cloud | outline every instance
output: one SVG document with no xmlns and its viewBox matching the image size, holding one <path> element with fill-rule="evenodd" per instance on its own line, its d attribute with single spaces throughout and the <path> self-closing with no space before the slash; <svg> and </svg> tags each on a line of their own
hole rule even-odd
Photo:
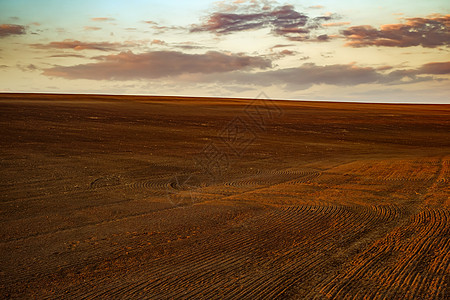
<svg viewBox="0 0 450 300">
<path fill-rule="evenodd" d="M 102 29 L 100 27 L 88 26 L 84 26 L 84 30 L 87 31 L 97 31 Z"/>
<path fill-rule="evenodd" d="M 276 52 L 273 51 L 273 49 L 271 49 L 271 53 L 265 56 L 273 60 L 277 60 L 283 58 L 287 56 L 293 56 L 297 54 L 299 52 L 286 49 Z"/>
<path fill-rule="evenodd" d="M 68 54 L 57 54 L 49 56 L 50 57 L 59 58 L 72 57 L 81 58 L 85 58 L 85 56 L 84 55 L 74 54 L 70 54 L 66 53 Z"/>
<path fill-rule="evenodd" d="M 312 5 L 314 6 L 310 6 L 307 8 L 314 9 L 321 9 L 325 7 L 321 5 Z"/>
<path fill-rule="evenodd" d="M 284 50 L 283 50 L 279 53 L 284 56 L 288 56 L 295 55 L 296 53 L 295 51 L 291 51 L 291 50 L 286 49 Z"/>
<path fill-rule="evenodd" d="M 166 46 L 167 44 L 166 42 L 158 39 L 155 39 L 151 41 L 152 46 L 154 44 L 158 45 L 162 45 Z"/>
<path fill-rule="evenodd" d="M 95 17 L 90 19 L 93 21 L 101 22 L 108 21 L 112 21 L 116 20 L 114 18 L 104 17 Z"/>
<path fill-rule="evenodd" d="M 2 37 L 6 37 L 12 35 L 22 35 L 26 33 L 25 27 L 21 25 L 9 24 L 0 24 L 0 38 Z"/>
<path fill-rule="evenodd" d="M 347 40 L 346 46 L 355 47 L 380 46 L 393 47 L 402 47 L 421 46 L 430 48 L 434 48 L 440 46 L 450 46 L 450 15 L 434 15 L 428 18 L 406 18 L 406 23 L 396 24 L 391 24 L 383 25 L 378 29 L 368 25 L 350 27 L 342 32 Z"/>
<path fill-rule="evenodd" d="M 266 71 L 262 71 L 254 73 L 243 72 L 239 71 L 215 75 L 214 77 L 204 77 L 203 81 L 210 81 L 219 82 L 223 84 L 236 84 L 245 85 L 268 86 L 276 85 L 280 86 L 286 90 L 303 90 L 315 85 L 354 86 L 365 84 L 379 84 L 385 86 L 401 85 L 441 79 L 430 76 L 418 76 L 424 74 L 428 74 L 432 72 L 441 72 L 441 67 L 432 68 L 432 70 L 423 70 L 425 65 L 417 69 L 401 70 L 396 70 L 389 73 L 380 72 L 378 68 L 359 66 L 355 64 L 343 64 L 325 65 L 321 66 L 313 63 L 306 63 L 298 67 Z"/>
<path fill-rule="evenodd" d="M 323 35 L 319 37 L 310 37 L 311 30 L 320 29 L 322 23 L 336 18 L 334 14 L 312 18 L 303 13 L 297 12 L 292 5 L 287 5 L 276 7 L 271 7 L 266 4 L 263 7 L 254 5 L 260 3 L 257 1 L 252 1 L 252 5 L 243 8 L 234 12 L 222 12 L 224 11 L 213 12 L 201 25 L 192 25 L 189 32 L 209 32 L 221 35 L 250 30 L 255 30 L 265 28 L 271 28 L 272 34 L 279 36 L 283 36 L 293 41 L 326 41 L 329 39 L 327 35 Z"/>
<path fill-rule="evenodd" d="M 433 63 L 428 63 L 422 66 L 418 71 L 419 74 L 430 74 L 439 75 L 446 74 L 450 74 L 450 62 L 431 62 Z"/>
<path fill-rule="evenodd" d="M 322 24 L 322 26 L 327 27 L 334 27 L 348 25 L 352 23 L 350 22 L 332 22 L 330 23 L 326 23 Z"/>
<path fill-rule="evenodd" d="M 185 29 L 184 27 L 180 26 L 171 26 L 159 25 L 157 22 L 149 20 L 150 21 L 142 21 L 147 24 L 152 25 L 151 27 L 154 31 L 155 29 L 155 33 L 158 34 L 164 33 L 170 31 L 184 31 Z"/>
<path fill-rule="evenodd" d="M 20 69 L 20 70 L 24 72 L 31 71 L 36 71 L 40 68 L 37 67 L 33 64 L 29 64 L 25 66 L 20 64 L 16 65 L 16 67 Z"/>
<path fill-rule="evenodd" d="M 276 48 L 280 48 L 285 47 L 296 46 L 293 44 L 277 44 L 270 48 L 270 50 L 272 50 Z"/>
<path fill-rule="evenodd" d="M 260 57 L 254 57 L 241 54 L 227 54 L 219 52 L 211 51 L 204 54 L 189 54 L 173 51 L 157 51 L 139 54 L 135 54 L 130 51 L 115 55 L 101 56 L 96 58 L 98 62 L 65 67 L 59 66 L 44 70 L 43 74 L 49 76 L 63 77 L 69 79 L 77 79 L 79 78 L 101 80 L 124 80 L 150 78 L 159 78 L 194 73 L 208 74 L 229 72 L 237 70 L 248 70 L 258 68 L 262 69 L 271 67 L 271 61 Z"/>
<path fill-rule="evenodd" d="M 259 79 L 258 83 L 263 84 L 266 82 L 272 84 L 282 84 L 291 89 L 307 88 L 313 85 L 326 84 L 344 86 L 349 86 L 367 83 L 373 83 L 378 81 L 380 74 L 376 72 L 373 68 L 367 67 L 359 67 L 352 64 L 340 64 L 320 66 L 316 65 L 313 63 L 306 63 L 301 66 L 296 68 L 290 68 L 265 72 L 261 72 L 255 77 Z"/>
<path fill-rule="evenodd" d="M 118 43 L 102 42 L 83 42 L 76 40 L 66 40 L 59 42 L 51 42 L 47 44 L 32 44 L 33 47 L 41 49 L 71 49 L 79 51 L 84 50 L 92 50 L 109 51 L 116 50 L 122 46 L 122 45 Z"/>
<path fill-rule="evenodd" d="M 156 39 L 155 39 L 151 41 L 151 45 L 155 45 L 164 46 L 172 48 L 182 49 L 184 50 L 201 49 L 210 48 L 208 47 L 202 46 L 197 44 L 193 42 L 188 42 L 172 43 L 168 43 L 162 40 Z"/>
</svg>

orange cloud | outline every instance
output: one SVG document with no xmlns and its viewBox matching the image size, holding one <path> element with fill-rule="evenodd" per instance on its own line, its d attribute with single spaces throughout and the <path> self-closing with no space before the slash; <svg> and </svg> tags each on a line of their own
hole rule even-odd
<svg viewBox="0 0 450 300">
<path fill-rule="evenodd" d="M 101 22 L 108 21 L 112 21 L 116 20 L 114 18 L 104 17 L 94 17 L 96 18 L 91 18 L 92 21 L 97 21 Z"/>
<path fill-rule="evenodd" d="M 154 45 L 152 44 L 161 45 L 167 45 L 167 43 L 163 41 L 158 39 L 153 39 L 155 40 L 152 40 L 151 44 Z"/>
<path fill-rule="evenodd" d="M 101 29 L 100 27 L 86 26 L 84 28 L 85 31 L 94 31 L 101 30 Z"/>
<path fill-rule="evenodd" d="M 21 25 L 9 24 L 0 24 L 0 37 L 6 37 L 12 35 L 21 35 L 26 33 L 25 27 Z"/>
</svg>

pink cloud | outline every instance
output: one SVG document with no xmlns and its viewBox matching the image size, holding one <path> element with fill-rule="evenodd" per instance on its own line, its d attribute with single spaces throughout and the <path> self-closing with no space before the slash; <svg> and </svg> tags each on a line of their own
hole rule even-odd
<svg viewBox="0 0 450 300">
<path fill-rule="evenodd" d="M 110 55 L 97 57 L 98 62 L 67 67 L 59 66 L 44 70 L 44 75 L 75 79 L 79 78 L 103 80 L 122 80 L 166 77 L 192 73 L 200 73 L 204 74 L 229 72 L 239 70 L 248 70 L 258 68 L 262 69 L 271 67 L 271 61 L 260 57 L 249 56 L 238 54 L 227 54 L 220 52 L 211 51 L 204 54 L 189 54 L 173 51 L 157 51 L 139 54 L 135 54 L 130 51 L 114 55 Z"/>
<path fill-rule="evenodd" d="M 84 50 L 92 50 L 109 51 L 116 50 L 122 46 L 122 45 L 118 43 L 102 42 L 83 42 L 76 40 L 66 40 L 59 42 L 51 42 L 47 44 L 32 44 L 33 47 L 41 49 L 71 49 L 79 51 Z"/>
<path fill-rule="evenodd" d="M 395 24 L 389 24 L 383 25 L 378 29 L 368 25 L 350 27 L 342 32 L 348 41 L 346 45 L 352 47 L 382 46 L 391 47 L 402 47 L 421 46 L 431 48 L 450 45 L 450 15 L 434 15 L 428 18 L 407 18 L 405 23 Z"/>
<path fill-rule="evenodd" d="M 330 23 L 326 23 L 322 24 L 322 26 L 327 27 L 332 27 L 343 26 L 351 24 L 351 22 L 332 22 Z"/>
</svg>

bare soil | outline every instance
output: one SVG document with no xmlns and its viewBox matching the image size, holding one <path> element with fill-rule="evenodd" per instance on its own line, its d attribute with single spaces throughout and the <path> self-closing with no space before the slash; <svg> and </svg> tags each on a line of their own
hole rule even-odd
<svg viewBox="0 0 450 300">
<path fill-rule="evenodd" d="M 450 299 L 450 266 L 450 105 L 359 104 L 353 103 L 273 101 L 235 99 L 80 95 L 0 94 L 0 298 L 48 298 L 250 299 Z"/>
</svg>

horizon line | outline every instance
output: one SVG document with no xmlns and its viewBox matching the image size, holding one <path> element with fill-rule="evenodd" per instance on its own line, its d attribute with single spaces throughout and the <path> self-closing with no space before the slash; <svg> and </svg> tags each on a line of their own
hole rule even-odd
<svg viewBox="0 0 450 300">
<path fill-rule="evenodd" d="M 354 101 L 334 99 L 333 100 L 327 99 L 288 99 L 274 98 L 266 97 L 268 98 L 249 97 L 236 97 L 214 96 L 201 96 L 179 95 L 169 95 L 147 94 L 119 94 L 97 93 L 88 93 L 60 92 L 34 92 L 12 91 L 0 91 L 0 95 L 3 94 L 20 94 L 53 95 L 64 95 L 107 96 L 152 97 L 152 98 L 161 97 L 175 98 L 198 99 L 213 99 L 236 100 L 256 100 L 283 101 L 312 102 L 332 103 L 375 104 L 393 104 L 416 105 L 450 105 L 450 100 L 447 104 L 446 102 L 442 103 L 416 102 L 392 101 L 383 102 L 364 100 L 354 100 Z M 258 95 L 264 94 L 267 95 L 263 90 Z"/>
</svg>

